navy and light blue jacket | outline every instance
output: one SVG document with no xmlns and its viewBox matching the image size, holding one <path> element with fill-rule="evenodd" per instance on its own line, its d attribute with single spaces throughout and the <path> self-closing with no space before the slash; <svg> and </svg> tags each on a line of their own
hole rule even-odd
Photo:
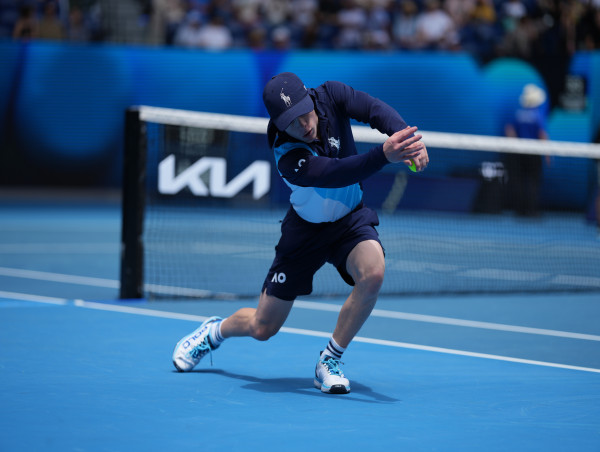
<svg viewBox="0 0 600 452">
<path fill-rule="evenodd" d="M 360 182 L 378 171 L 389 163 L 383 152 L 383 145 L 376 145 L 368 153 L 358 154 L 351 130 L 350 118 L 367 124 L 385 134 L 390 135 L 408 126 L 395 110 L 380 100 L 339 82 L 329 81 L 314 89 L 309 89 L 309 94 L 313 100 L 318 118 L 318 140 L 307 144 L 277 130 L 271 122 L 268 131 L 269 144 L 274 150 L 277 169 L 285 182 L 291 189 L 290 201 L 294 209 L 301 218 L 312 223 L 333 222 L 343 217 L 359 205 L 362 200 L 363 193 Z"/>
</svg>

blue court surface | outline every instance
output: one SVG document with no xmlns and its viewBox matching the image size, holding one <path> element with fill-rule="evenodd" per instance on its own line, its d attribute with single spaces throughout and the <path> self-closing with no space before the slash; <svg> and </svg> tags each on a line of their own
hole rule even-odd
<svg viewBox="0 0 600 452">
<path fill-rule="evenodd" d="M 118 296 L 120 215 L 118 199 L 72 199 L 62 202 L 7 198 L 0 199 L 0 451 L 135 451 L 194 450 L 289 451 L 321 450 L 600 451 L 600 292 L 574 293 L 405 297 L 384 297 L 344 356 L 344 369 L 353 386 L 350 395 L 325 395 L 313 387 L 312 378 L 318 353 L 326 345 L 343 299 L 299 299 L 281 333 L 265 343 L 244 338 L 228 340 L 191 373 L 177 373 L 170 360 L 174 344 L 209 315 L 227 316 L 242 306 L 255 306 L 257 300 L 203 300 L 119 301 Z"/>
</svg>

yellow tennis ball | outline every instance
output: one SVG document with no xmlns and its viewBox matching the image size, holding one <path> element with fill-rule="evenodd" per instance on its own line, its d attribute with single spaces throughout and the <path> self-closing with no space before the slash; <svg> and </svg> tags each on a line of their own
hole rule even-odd
<svg viewBox="0 0 600 452">
<path fill-rule="evenodd" d="M 408 167 L 412 172 L 416 172 L 417 171 L 415 163 L 412 159 L 411 161 L 411 163 Z"/>
</svg>

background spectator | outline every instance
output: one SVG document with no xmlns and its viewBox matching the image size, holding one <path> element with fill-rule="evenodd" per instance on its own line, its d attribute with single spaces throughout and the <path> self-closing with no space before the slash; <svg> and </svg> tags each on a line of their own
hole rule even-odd
<svg viewBox="0 0 600 452">
<path fill-rule="evenodd" d="M 415 49 L 417 46 L 417 18 L 419 10 L 415 1 L 411 0 L 402 0 L 398 2 L 393 15 L 393 25 L 392 25 L 394 41 L 399 48 L 405 50 Z"/>
<path fill-rule="evenodd" d="M 373 50 L 388 49 L 392 47 L 391 26 L 392 24 L 390 10 L 390 2 L 387 0 L 368 0 L 366 10 L 367 19 L 366 24 L 366 28 L 364 34 L 364 39 L 363 48 Z"/>
<path fill-rule="evenodd" d="M 544 76 L 551 106 L 556 105 L 563 90 L 571 56 L 575 51 L 600 49 L 600 0 L 288 0 L 109 0 L 14 0 L 12 10 L 5 7 L 0 18 L 0 36 L 5 23 L 4 35 L 18 39 L 67 39 L 71 41 L 88 41 L 139 42 L 138 37 L 153 45 L 177 45 L 209 49 L 245 48 L 254 50 L 321 49 L 366 50 L 463 50 L 483 64 L 499 57 L 520 58 L 532 64 Z M 124 18 L 121 14 L 139 14 L 138 18 Z M 138 24 L 142 29 L 140 33 L 130 30 Z"/>
<path fill-rule="evenodd" d="M 64 37 L 64 26 L 59 17 L 58 4 L 53 1 L 46 1 L 43 5 L 43 12 L 38 22 L 38 30 L 37 37 L 41 39 L 56 40 L 62 40 Z"/>
<path fill-rule="evenodd" d="M 35 17 L 34 10 L 32 6 L 27 5 L 20 8 L 19 18 L 15 24 L 12 33 L 13 39 L 25 40 L 29 40 L 37 37 L 37 21 Z"/>
<path fill-rule="evenodd" d="M 76 6 L 70 8 L 69 14 L 69 18 L 66 31 L 67 39 L 72 42 L 87 42 L 91 40 L 91 27 L 87 23 L 83 12 L 81 8 Z"/>
<path fill-rule="evenodd" d="M 367 23 L 367 15 L 365 9 L 359 6 L 357 0 L 343 0 L 342 7 L 337 14 L 337 24 L 339 28 L 335 42 L 335 46 L 340 49 L 356 50 L 362 47 L 363 42 L 363 31 L 366 27 Z"/>
<path fill-rule="evenodd" d="M 475 0 L 470 10 L 465 12 L 465 16 L 461 19 L 462 26 L 460 29 L 460 40 L 462 49 L 472 54 L 475 58 L 481 62 L 486 62 L 493 59 L 496 46 L 496 42 L 499 32 L 497 25 L 497 18 L 495 9 L 492 0 Z"/>
<path fill-rule="evenodd" d="M 512 24 L 499 44 L 497 56 L 502 56 L 518 58 L 531 62 L 534 48 L 534 44 L 539 35 L 539 27 L 538 23 L 528 16 L 523 16 L 518 21 L 513 28 Z"/>
<path fill-rule="evenodd" d="M 200 27 L 200 30 L 198 36 L 198 46 L 205 49 L 212 50 L 223 50 L 231 47 L 233 43 L 233 37 L 228 27 L 225 25 L 224 20 L 219 14 L 212 14 L 209 20 L 209 22 Z"/>
<path fill-rule="evenodd" d="M 539 196 L 543 165 L 542 156 L 538 155 L 514 154 L 507 154 L 505 159 L 508 176 L 508 200 L 513 203 L 513 207 L 518 215 L 532 217 L 538 216 L 540 211 L 539 207 Z M 533 84 L 526 84 L 519 99 L 520 107 L 516 110 L 512 119 L 505 127 L 505 134 L 509 137 L 532 139 L 547 140 L 548 136 L 546 129 L 546 93 L 539 87 Z"/>
<path fill-rule="evenodd" d="M 304 48 L 312 48 L 316 47 L 319 25 L 317 21 L 319 4 L 317 0 L 295 0 L 290 3 L 290 9 L 289 16 L 292 33 L 296 36 L 296 42 L 299 47 Z"/>
<path fill-rule="evenodd" d="M 443 4 L 444 9 L 449 15 L 453 21 L 457 28 L 461 28 L 468 22 L 476 3 L 476 0 L 445 0 Z"/>
<path fill-rule="evenodd" d="M 287 50 L 291 49 L 291 33 L 288 27 L 282 25 L 273 29 L 271 33 L 271 39 L 273 43 L 273 48 L 280 51 Z"/>
<path fill-rule="evenodd" d="M 587 5 L 586 8 L 581 16 L 578 26 L 576 28 L 576 38 L 581 50 L 595 50 L 600 49 L 600 6 Z"/>
<path fill-rule="evenodd" d="M 501 15 L 504 27 L 507 32 L 514 30 L 521 19 L 527 16 L 527 9 L 524 3 L 520 0 L 508 0 L 503 2 L 501 8 Z"/>
<path fill-rule="evenodd" d="M 258 51 L 267 49 L 267 33 L 263 26 L 258 26 L 248 32 L 247 40 L 248 48 L 254 50 Z"/>
<path fill-rule="evenodd" d="M 170 45 L 174 43 L 175 37 L 178 27 L 182 25 L 186 12 L 183 2 L 180 0 L 152 0 L 150 17 L 150 42 L 159 45 L 165 44 Z"/>
<path fill-rule="evenodd" d="M 338 13 L 341 8 L 341 0 L 319 0 L 318 18 L 317 47 L 329 49 L 333 47 L 333 41 L 339 29 L 337 22 Z"/>
<path fill-rule="evenodd" d="M 199 11 L 193 10 L 187 14 L 184 20 L 177 30 L 174 40 L 174 44 L 180 46 L 191 48 L 196 47 L 200 47 L 202 38 L 201 32 L 203 20 L 201 13 Z"/>
<path fill-rule="evenodd" d="M 418 15 L 416 27 L 417 27 L 417 48 L 429 50 L 445 50 L 457 48 L 459 41 L 454 22 L 451 18 L 442 8 L 439 0 L 425 0 L 425 10 Z"/>
</svg>

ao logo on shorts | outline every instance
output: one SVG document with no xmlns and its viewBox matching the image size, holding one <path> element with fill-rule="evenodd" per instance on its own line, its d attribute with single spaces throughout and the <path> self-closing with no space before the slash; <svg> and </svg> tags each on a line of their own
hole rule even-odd
<svg viewBox="0 0 600 452">
<path fill-rule="evenodd" d="M 271 281 L 272 282 L 279 283 L 283 283 L 286 281 L 286 277 L 285 273 L 281 272 L 282 273 L 274 273 L 273 277 Z"/>
</svg>

